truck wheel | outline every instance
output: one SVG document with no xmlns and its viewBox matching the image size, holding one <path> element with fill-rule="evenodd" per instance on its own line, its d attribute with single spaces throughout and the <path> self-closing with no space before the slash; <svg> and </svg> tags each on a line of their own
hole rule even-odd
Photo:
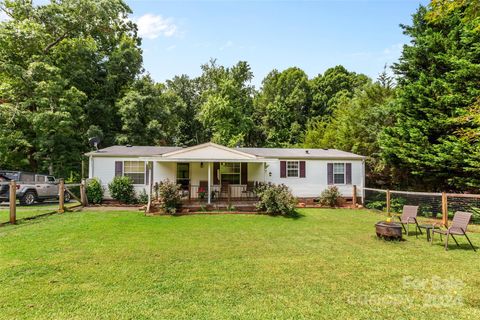
<svg viewBox="0 0 480 320">
<path fill-rule="evenodd" d="M 70 192 L 69 194 L 66 190 L 64 193 L 64 202 L 70 202 L 71 198 Z"/>
<path fill-rule="evenodd" d="M 36 194 L 32 191 L 27 191 L 20 200 L 20 203 L 23 205 L 30 205 L 34 204 L 36 196 Z"/>
</svg>

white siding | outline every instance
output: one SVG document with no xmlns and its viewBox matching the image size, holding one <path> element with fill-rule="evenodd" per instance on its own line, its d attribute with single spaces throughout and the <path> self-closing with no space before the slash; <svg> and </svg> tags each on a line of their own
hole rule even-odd
<svg viewBox="0 0 480 320">
<path fill-rule="evenodd" d="M 318 197 L 323 190 L 328 187 L 327 174 L 327 163 L 332 163 L 339 162 L 352 164 L 352 183 L 351 185 L 336 185 L 339 189 L 343 196 L 351 197 L 353 184 L 358 186 L 358 195 L 361 195 L 361 187 L 363 183 L 363 165 L 361 160 L 305 160 L 306 164 L 306 178 L 280 178 L 280 160 L 268 159 L 266 165 L 266 171 L 263 163 L 248 163 L 248 181 L 264 181 L 278 184 L 281 183 L 288 185 L 291 189 L 294 195 L 300 197 Z M 138 161 L 138 158 L 132 157 L 128 158 L 124 157 L 91 157 L 89 178 L 98 177 L 105 188 L 105 197 L 109 199 L 108 188 L 108 183 L 114 178 L 115 172 L 115 161 Z M 154 166 L 154 182 L 158 182 L 167 178 L 176 182 L 176 162 L 156 162 Z M 199 162 L 190 163 L 190 177 L 192 185 L 198 185 L 200 180 L 207 180 L 208 162 L 203 163 L 202 169 Z M 140 192 L 143 189 L 148 189 L 148 185 L 135 185 L 136 192 Z M 212 166 L 212 176 L 211 180 L 213 184 L 213 163 Z M 303 160 L 301 159 L 284 159 L 287 160 Z"/>
<path fill-rule="evenodd" d="M 139 161 L 139 159 L 135 157 L 128 158 L 120 157 L 92 157 L 91 165 L 91 169 L 89 173 L 89 178 L 93 178 L 95 177 L 100 179 L 101 183 L 105 190 L 104 196 L 107 200 L 111 198 L 108 190 L 108 184 L 112 181 L 115 176 L 115 161 Z M 137 194 L 144 189 L 148 191 L 148 185 L 134 185 L 136 190 Z"/>
<path fill-rule="evenodd" d="M 343 196 L 351 197 L 353 192 L 352 185 L 357 185 L 359 188 L 362 184 L 362 176 L 363 168 L 361 160 L 305 160 L 306 174 L 305 178 L 290 177 L 284 178 L 280 178 L 280 160 L 274 162 L 270 162 L 268 165 L 266 177 L 266 181 L 278 184 L 282 183 L 290 187 L 294 195 L 298 197 L 318 197 L 322 191 L 328 187 L 327 172 L 327 163 L 352 163 L 352 184 L 348 185 L 336 185 Z M 302 159 L 284 159 L 288 161 L 290 160 L 295 161 Z"/>
</svg>

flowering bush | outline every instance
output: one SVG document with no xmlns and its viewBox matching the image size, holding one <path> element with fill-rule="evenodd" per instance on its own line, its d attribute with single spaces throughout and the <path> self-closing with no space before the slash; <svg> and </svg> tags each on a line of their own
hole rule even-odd
<svg viewBox="0 0 480 320">
<path fill-rule="evenodd" d="M 293 216 L 297 215 L 296 209 L 297 199 L 293 195 L 290 190 L 286 185 L 282 184 L 278 185 L 272 184 L 264 184 L 260 185 L 256 188 L 256 192 L 259 197 L 259 200 L 257 204 L 257 210 L 273 215 Z"/>
<path fill-rule="evenodd" d="M 159 195 L 161 206 L 165 213 L 172 214 L 176 213 L 181 204 L 181 199 L 180 186 L 173 182 L 167 179 L 160 182 L 158 187 Z"/>
</svg>

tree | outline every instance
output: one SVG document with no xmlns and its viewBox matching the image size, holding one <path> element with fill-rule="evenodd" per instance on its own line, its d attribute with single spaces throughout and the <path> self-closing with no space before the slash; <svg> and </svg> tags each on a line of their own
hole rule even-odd
<svg viewBox="0 0 480 320">
<path fill-rule="evenodd" d="M 201 101 L 201 94 L 199 88 L 198 79 L 191 79 L 187 75 L 176 76 L 172 79 L 167 81 L 167 89 L 172 95 L 176 96 L 179 102 L 182 106 L 174 110 L 179 119 L 178 128 L 178 144 L 180 145 L 189 146 L 199 144 L 207 141 L 205 130 L 197 115 L 199 113 Z"/>
<path fill-rule="evenodd" d="M 178 135 L 177 127 L 178 122 L 177 117 L 171 109 L 179 111 L 184 107 L 176 96 L 166 92 L 165 85 L 156 83 L 147 75 L 135 81 L 122 98 L 118 101 L 117 106 L 122 125 L 121 129 L 116 138 L 118 144 L 146 145 L 173 145 L 177 143 L 176 138 Z"/>
<path fill-rule="evenodd" d="M 410 45 L 405 46 L 399 63 L 395 64 L 394 69 L 398 76 L 398 97 L 390 110 L 398 115 L 396 123 L 391 127 L 385 129 L 381 139 L 382 154 L 388 164 L 401 170 L 410 177 L 410 183 L 417 188 L 442 190 L 455 189 L 472 189 L 480 187 L 478 160 L 479 141 L 478 136 L 480 126 L 472 112 L 478 111 L 477 105 L 480 94 L 480 46 L 480 32 L 478 15 L 474 18 L 466 18 L 478 3 L 471 1 L 456 2 L 450 6 L 446 1 L 442 3 L 448 6 L 438 11 L 440 1 L 434 1 L 431 8 L 420 7 L 414 16 L 412 26 L 403 26 L 404 33 L 412 38 Z"/>
<path fill-rule="evenodd" d="M 66 0 L 35 6 L 29 1 L 5 1 L 0 4 L 0 9 L 12 19 L 0 23 L 0 167 L 46 171 L 65 176 L 72 170 L 79 171 L 81 154 L 88 149 L 86 133 L 90 125 L 97 125 L 104 133 L 108 144 L 113 141 L 114 133 L 120 125 L 114 103 L 141 68 L 140 40 L 136 35 L 136 26 L 125 18 L 132 12 L 123 1 Z"/>
<path fill-rule="evenodd" d="M 307 148 L 322 148 L 327 149 L 332 148 L 369 156 L 367 157 L 367 173 L 369 182 L 373 184 L 383 184 L 389 182 L 389 171 L 381 160 L 380 153 L 380 148 L 378 142 L 378 135 L 385 126 L 392 125 L 395 118 L 394 115 L 389 113 L 388 105 L 392 100 L 394 96 L 394 89 L 385 87 L 378 82 L 366 86 L 362 89 L 357 89 L 352 98 L 344 96 L 339 100 L 335 109 L 332 115 L 329 119 L 319 119 L 315 118 L 310 121 L 308 125 L 303 146 Z"/>
<path fill-rule="evenodd" d="M 269 73 L 262 82 L 262 87 L 255 100 L 255 113 L 254 117 L 259 120 L 266 142 L 266 146 L 287 146 L 296 144 L 301 141 L 302 134 L 307 120 L 308 109 L 310 105 L 310 91 L 308 78 L 304 71 L 296 67 L 292 67 L 281 72 L 274 70 Z"/>
<path fill-rule="evenodd" d="M 365 75 L 349 71 L 344 67 L 340 65 L 328 69 L 324 72 L 311 80 L 310 84 L 312 95 L 312 102 L 308 114 L 310 117 L 329 116 L 333 113 L 339 100 L 345 97 L 349 98 L 353 96 L 355 89 L 360 88 L 371 80 Z"/>
<path fill-rule="evenodd" d="M 248 144 L 250 131 L 253 125 L 251 118 L 253 103 L 253 96 L 254 88 L 250 83 L 253 76 L 249 65 L 245 62 L 241 61 L 231 68 L 227 68 L 217 65 L 213 59 L 210 63 L 202 66 L 203 73 L 199 80 L 202 92 L 200 97 L 202 101 L 198 115 L 198 119 L 210 135 L 213 142 L 230 146 Z"/>
</svg>

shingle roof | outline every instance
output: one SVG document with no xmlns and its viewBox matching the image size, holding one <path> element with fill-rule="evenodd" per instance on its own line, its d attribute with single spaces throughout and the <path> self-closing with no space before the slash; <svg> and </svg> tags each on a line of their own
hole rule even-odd
<svg viewBox="0 0 480 320">
<path fill-rule="evenodd" d="M 329 159 L 333 158 L 338 159 L 338 158 L 355 159 L 363 159 L 363 156 L 352 153 L 334 149 L 313 149 L 291 148 L 239 148 L 237 149 L 243 152 L 248 153 L 261 157 L 288 158 L 324 158 Z"/>
<path fill-rule="evenodd" d="M 162 154 L 182 149 L 182 147 L 157 146 L 121 146 L 117 145 L 98 150 L 86 153 L 87 156 L 91 155 L 94 156 L 147 156 L 162 155 Z"/>
<path fill-rule="evenodd" d="M 366 157 L 359 155 L 352 153 L 334 149 L 312 149 L 290 148 L 235 148 L 235 150 L 261 157 L 270 158 L 301 158 L 324 159 L 362 159 Z M 86 154 L 88 156 L 156 156 L 182 149 L 182 147 L 150 146 L 111 146 L 97 151 L 93 151 Z"/>
</svg>

